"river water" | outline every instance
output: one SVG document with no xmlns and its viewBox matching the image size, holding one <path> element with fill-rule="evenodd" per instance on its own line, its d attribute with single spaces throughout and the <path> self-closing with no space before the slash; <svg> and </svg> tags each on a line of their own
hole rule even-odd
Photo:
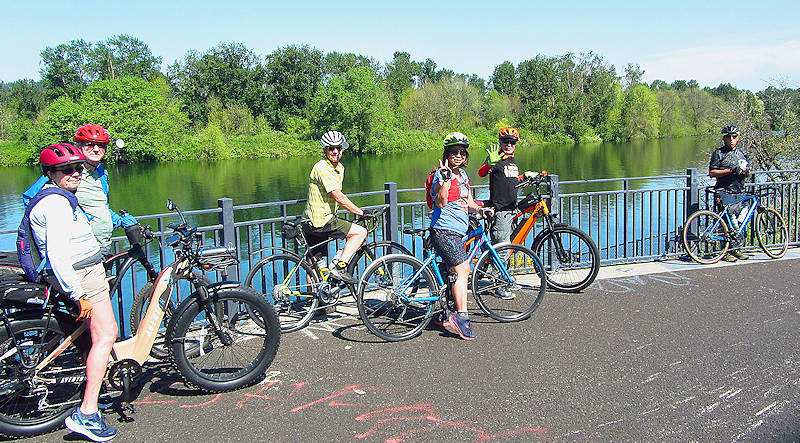
<svg viewBox="0 0 800 443">
<path fill-rule="evenodd" d="M 322 157 L 311 156 L 280 159 L 240 159 L 214 162 L 184 161 L 165 163 L 109 166 L 112 207 L 116 210 L 124 208 L 134 215 L 166 212 L 165 202 L 170 197 L 185 210 L 215 208 L 220 197 L 231 197 L 235 205 L 305 198 L 309 172 L 314 163 Z M 647 176 L 685 173 L 686 168 L 697 167 L 704 176 L 710 154 L 719 141 L 714 137 L 653 140 L 625 143 L 608 143 L 574 146 L 538 146 L 518 149 L 516 155 L 521 170 L 547 170 L 560 176 L 560 180 Z M 385 182 L 397 182 L 399 188 L 420 188 L 431 169 L 437 164 L 441 150 L 419 152 L 356 156 L 346 152 L 342 161 L 346 168 L 344 186 L 345 193 L 381 190 Z M 20 194 L 38 177 L 38 169 L 34 167 L 0 168 L 0 230 L 16 230 L 23 211 Z M 485 157 L 484 151 L 473 147 L 467 170 L 474 185 L 485 184 L 488 180 L 477 176 L 477 170 Z M 0 250 L 12 250 L 15 234 L 0 235 Z M 372 200 L 356 202 L 361 205 L 382 202 L 381 196 Z"/>
</svg>

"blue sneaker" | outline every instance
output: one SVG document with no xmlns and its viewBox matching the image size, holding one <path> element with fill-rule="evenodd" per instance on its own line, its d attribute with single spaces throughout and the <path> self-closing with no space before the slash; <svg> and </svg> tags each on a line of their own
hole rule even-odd
<svg viewBox="0 0 800 443">
<path fill-rule="evenodd" d="M 471 329 L 471 323 L 469 319 L 461 319 L 457 313 L 452 313 L 448 318 L 448 325 L 453 328 L 460 337 L 465 340 L 475 340 L 477 336 Z"/>
<path fill-rule="evenodd" d="M 106 425 L 104 419 L 99 411 L 91 416 L 87 417 L 81 413 L 79 408 L 76 408 L 69 417 L 65 419 L 65 426 L 72 431 L 83 435 L 96 442 L 104 442 L 113 439 L 117 433 L 116 429 Z"/>
</svg>

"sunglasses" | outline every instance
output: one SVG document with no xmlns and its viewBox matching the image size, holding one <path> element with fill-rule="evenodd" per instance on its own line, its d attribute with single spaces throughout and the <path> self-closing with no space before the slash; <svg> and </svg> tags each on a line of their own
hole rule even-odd
<svg viewBox="0 0 800 443">
<path fill-rule="evenodd" d="M 515 145 L 517 144 L 517 140 L 509 139 L 502 139 L 499 141 L 503 144 L 511 145 Z"/>
<path fill-rule="evenodd" d="M 326 150 L 331 151 L 337 150 L 342 151 L 345 149 L 341 146 L 329 146 L 331 147 L 327 147 Z"/>
<path fill-rule="evenodd" d="M 60 169 L 53 169 L 54 172 L 59 172 L 66 175 L 71 175 L 75 172 L 81 173 L 85 170 L 83 165 L 76 165 Z"/>
<path fill-rule="evenodd" d="M 457 155 L 466 156 L 468 151 L 465 149 L 461 149 L 459 150 L 448 150 L 448 155 Z"/>
<path fill-rule="evenodd" d="M 106 143 L 99 143 L 85 142 L 81 144 L 81 148 L 96 147 L 104 150 L 108 148 Z"/>
<path fill-rule="evenodd" d="M 724 138 L 737 138 L 740 136 L 737 134 L 727 134 L 722 137 Z"/>
</svg>

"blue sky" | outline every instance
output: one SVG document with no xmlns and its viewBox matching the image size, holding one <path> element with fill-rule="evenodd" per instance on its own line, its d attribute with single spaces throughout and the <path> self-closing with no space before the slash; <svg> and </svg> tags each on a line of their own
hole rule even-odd
<svg viewBox="0 0 800 443">
<path fill-rule="evenodd" d="M 25 78 L 39 79 L 40 50 L 81 38 L 93 43 L 117 34 L 129 34 L 143 40 L 155 55 L 163 58 L 162 70 L 192 49 L 203 51 L 222 42 L 241 42 L 262 56 L 288 44 L 307 44 L 325 52 L 336 51 L 361 53 L 386 63 L 397 49 L 409 52 L 414 60 L 434 59 L 439 66 L 489 79 L 494 67 L 507 59 L 515 64 L 540 54 L 556 55 L 594 51 L 616 66 L 619 74 L 628 62 L 638 63 L 645 71 L 645 80 L 695 79 L 703 86 L 715 86 L 723 81 L 756 92 L 778 79 L 800 88 L 800 1 L 655 2 L 636 1 L 578 2 L 574 1 L 480 2 L 393 1 L 384 3 L 369 1 L 171 1 L 34 1 L 0 0 L 0 9 L 5 17 L 0 32 L 0 80 L 5 82 Z"/>
</svg>

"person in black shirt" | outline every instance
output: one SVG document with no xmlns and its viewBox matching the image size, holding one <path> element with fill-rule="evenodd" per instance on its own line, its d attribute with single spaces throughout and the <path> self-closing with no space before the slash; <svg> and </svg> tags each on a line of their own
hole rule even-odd
<svg viewBox="0 0 800 443">
<path fill-rule="evenodd" d="M 731 204 L 741 199 L 741 194 L 745 191 L 744 181 L 750 174 L 749 158 L 743 149 L 737 147 L 741 134 L 740 129 L 735 125 L 728 125 L 722 128 L 723 146 L 713 151 L 709 165 L 709 176 L 716 179 L 714 188 L 718 190 L 718 209 L 722 210 L 721 206 Z M 724 256 L 723 260 L 732 262 L 738 259 L 744 260 L 749 257 L 742 252 L 738 248 L 734 248 Z M 748 209 L 742 204 L 738 204 L 728 211 L 733 219 Z"/>
</svg>

